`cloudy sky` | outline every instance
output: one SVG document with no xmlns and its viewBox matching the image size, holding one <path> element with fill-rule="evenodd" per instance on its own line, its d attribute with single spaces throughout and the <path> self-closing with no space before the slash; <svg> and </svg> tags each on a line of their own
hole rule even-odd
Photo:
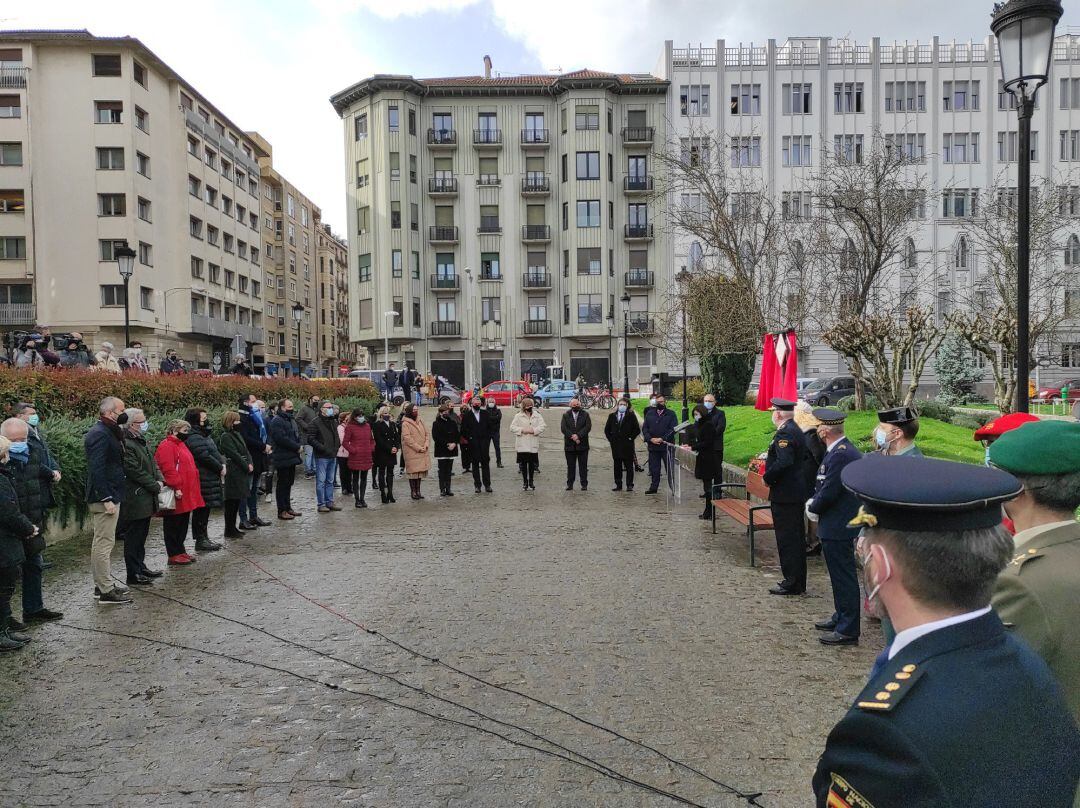
<svg viewBox="0 0 1080 808">
<path fill-rule="evenodd" d="M 822 36 L 927 41 L 935 34 L 945 39 L 981 41 L 989 32 L 990 0 L 617 0 L 292 0 L 186 0 L 183 4 L 158 0 L 49 0 L 37 3 L 8 3 L 0 13 L 1 28 L 86 28 L 95 34 L 136 36 L 243 127 L 258 130 L 272 142 L 277 168 L 322 207 L 325 219 L 341 232 L 344 221 L 345 193 L 341 124 L 327 100 L 332 93 L 374 73 L 408 73 L 417 77 L 477 74 L 484 54 L 491 54 L 496 72 L 507 74 L 585 68 L 642 73 L 654 69 L 665 38 L 680 44 L 715 41 L 756 43 L 793 36 Z M 1059 30 L 1080 25 L 1080 3 L 1064 3 L 1068 10 Z"/>
</svg>

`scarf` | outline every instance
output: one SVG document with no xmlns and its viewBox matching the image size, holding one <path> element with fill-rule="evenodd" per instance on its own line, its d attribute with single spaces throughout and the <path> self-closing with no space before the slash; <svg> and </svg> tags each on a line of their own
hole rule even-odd
<svg viewBox="0 0 1080 808">
<path fill-rule="evenodd" d="M 9 450 L 9 458 L 20 463 L 26 465 L 29 461 L 30 457 L 29 446 L 23 451 Z"/>
</svg>

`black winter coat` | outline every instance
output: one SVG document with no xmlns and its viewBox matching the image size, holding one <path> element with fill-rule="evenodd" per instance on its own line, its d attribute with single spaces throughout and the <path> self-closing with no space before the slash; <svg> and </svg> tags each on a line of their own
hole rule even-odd
<svg viewBox="0 0 1080 808">
<path fill-rule="evenodd" d="M 391 420 L 385 420 L 379 417 L 372 426 L 375 448 L 372 460 L 376 466 L 389 466 L 396 463 L 400 452 L 400 427 Z M 393 447 L 399 450 L 398 455 L 392 452 Z"/>
<path fill-rule="evenodd" d="M 482 408 L 479 412 L 479 421 L 472 411 L 461 415 L 461 435 L 463 444 L 466 448 L 469 458 L 482 461 L 488 461 L 490 454 L 490 446 L 492 437 L 488 415 Z"/>
<path fill-rule="evenodd" d="M 230 429 L 223 432 L 218 442 L 218 448 L 226 463 L 226 477 L 224 483 L 224 499 L 229 500 L 238 500 L 247 498 L 250 494 L 251 486 L 251 473 L 248 468 L 252 461 L 244 440 L 237 429 Z"/>
<path fill-rule="evenodd" d="M 621 424 L 618 419 L 618 413 L 616 412 L 610 414 L 605 425 L 604 433 L 610 445 L 613 459 L 623 461 L 635 461 L 635 440 L 641 433 L 640 425 L 637 416 L 632 410 L 628 410 L 623 416 Z"/>
<path fill-rule="evenodd" d="M 325 459 L 335 459 L 340 446 L 340 436 L 338 432 L 338 419 L 336 415 L 327 417 L 321 414 L 308 424 L 306 431 L 306 442 L 313 447 L 313 457 Z"/>
<path fill-rule="evenodd" d="M 158 510 L 157 495 L 163 484 L 162 474 L 144 437 L 134 435 L 125 429 L 123 448 L 123 461 L 125 476 L 125 490 L 123 503 L 120 508 L 119 521 L 125 523 L 149 518 Z"/>
<path fill-rule="evenodd" d="M 501 428 L 502 415 L 501 410 L 497 407 L 490 407 L 486 409 L 489 421 L 489 432 L 493 437 L 498 436 Z"/>
<path fill-rule="evenodd" d="M 241 418 L 238 429 L 240 434 L 244 441 L 254 467 L 253 474 L 260 474 L 265 471 L 266 463 L 266 443 L 262 440 L 258 423 L 250 413 L 250 409 L 243 407 L 239 411 Z M 269 439 L 269 429 L 266 435 Z"/>
<path fill-rule="evenodd" d="M 298 427 L 295 420 L 295 416 L 280 413 L 270 421 L 269 432 L 269 437 L 272 448 L 271 461 L 275 469 L 288 468 L 302 463 L 299 453 L 302 445 Z"/>
<path fill-rule="evenodd" d="M 717 455 L 716 460 L 717 464 L 722 464 L 724 451 L 724 442 L 726 427 L 726 415 L 724 411 L 715 406 L 709 417 L 712 425 L 714 434 L 713 445 L 713 452 Z M 716 472 L 719 473 L 719 467 Z"/>
<path fill-rule="evenodd" d="M 123 468 L 122 434 L 119 426 L 100 420 L 89 429 L 84 438 L 84 448 L 87 458 L 86 491 L 86 501 L 90 504 L 109 501 L 119 504 L 123 498 L 125 483 Z"/>
<path fill-rule="evenodd" d="M 45 464 L 46 459 L 40 445 L 29 444 L 29 462 L 21 463 L 13 458 L 9 460 L 8 468 L 12 472 L 13 480 L 21 507 L 21 512 L 34 524 L 42 528 L 44 521 L 46 508 L 45 501 L 53 473 Z"/>
<path fill-rule="evenodd" d="M 691 447 L 697 454 L 695 464 L 695 478 L 701 480 L 710 480 L 719 475 L 717 456 L 714 450 L 715 430 L 712 419 L 703 417 L 695 424 L 693 429 Z"/>
<path fill-rule="evenodd" d="M 457 422 L 450 417 L 437 416 L 431 426 L 431 441 L 434 448 L 434 457 L 439 458 L 452 458 L 457 456 L 460 439 L 460 429 Z M 452 450 L 447 447 L 451 443 L 456 444 Z"/>
<path fill-rule="evenodd" d="M 25 561 L 25 557 L 22 540 L 30 536 L 34 527 L 33 523 L 22 514 L 9 460 L 8 464 L 0 465 L 0 566 L 5 568 L 16 567 Z"/>
<path fill-rule="evenodd" d="M 220 474 L 224 465 L 224 461 L 217 447 L 210 438 L 208 429 L 193 426 L 185 444 L 193 457 L 200 477 L 200 488 L 206 507 L 214 508 L 223 506 L 224 498 Z"/>
<path fill-rule="evenodd" d="M 56 505 L 53 489 L 53 482 L 51 473 L 60 470 L 47 445 L 36 428 L 31 427 L 28 432 L 28 442 L 31 447 L 38 446 L 42 452 L 43 462 L 50 474 L 42 486 L 42 499 L 43 507 L 47 511 Z"/>
<path fill-rule="evenodd" d="M 824 459 L 826 452 L 826 447 L 822 442 L 815 429 L 811 429 L 804 432 L 807 453 L 802 465 L 807 490 L 812 493 L 816 489 L 818 471 Z"/>
</svg>

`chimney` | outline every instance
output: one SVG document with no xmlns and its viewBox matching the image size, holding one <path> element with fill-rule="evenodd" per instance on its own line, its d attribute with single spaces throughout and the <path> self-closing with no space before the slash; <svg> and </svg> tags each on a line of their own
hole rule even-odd
<svg viewBox="0 0 1080 808">
<path fill-rule="evenodd" d="M 492 61 L 490 55 L 486 55 L 483 57 L 484 67 L 484 78 L 491 78 L 492 66 Z"/>
</svg>

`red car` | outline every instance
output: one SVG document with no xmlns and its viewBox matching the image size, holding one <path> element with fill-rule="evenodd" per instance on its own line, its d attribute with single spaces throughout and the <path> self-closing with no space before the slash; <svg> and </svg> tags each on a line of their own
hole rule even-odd
<svg viewBox="0 0 1080 808">
<path fill-rule="evenodd" d="M 1069 379 L 1058 385 L 1044 386 L 1040 387 L 1036 392 L 1033 400 L 1047 402 L 1055 399 L 1060 401 L 1062 387 L 1068 386 L 1067 397 L 1069 401 L 1073 401 L 1080 400 L 1080 379 Z"/>
<path fill-rule="evenodd" d="M 500 380 L 488 384 L 481 389 L 481 395 L 488 401 L 494 400 L 498 406 L 516 406 L 523 397 L 532 395 L 533 389 L 529 383 L 521 380 L 514 381 L 510 380 Z M 462 398 L 463 403 L 468 403 L 472 397 L 472 391 L 467 391 Z"/>
</svg>

